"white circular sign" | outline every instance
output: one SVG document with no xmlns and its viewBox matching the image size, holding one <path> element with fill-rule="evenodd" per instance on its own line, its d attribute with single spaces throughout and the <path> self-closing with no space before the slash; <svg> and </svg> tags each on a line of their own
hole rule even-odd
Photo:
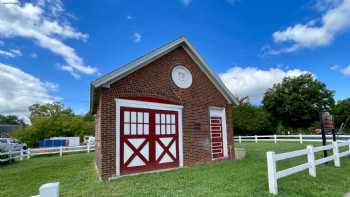
<svg viewBox="0 0 350 197">
<path fill-rule="evenodd" d="M 192 75 L 190 71 L 186 67 L 182 66 L 176 66 L 172 71 L 172 79 L 176 85 L 180 88 L 184 88 L 185 89 L 190 87 L 192 83 Z"/>
</svg>

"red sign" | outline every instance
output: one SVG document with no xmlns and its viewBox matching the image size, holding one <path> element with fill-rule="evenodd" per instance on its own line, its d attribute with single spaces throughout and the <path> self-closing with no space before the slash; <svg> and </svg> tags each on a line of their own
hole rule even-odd
<svg viewBox="0 0 350 197">
<path fill-rule="evenodd" d="M 334 128 L 334 120 L 332 115 L 331 115 L 327 112 L 323 113 L 322 114 L 322 121 L 324 129 L 329 130 L 335 129 Z"/>
</svg>

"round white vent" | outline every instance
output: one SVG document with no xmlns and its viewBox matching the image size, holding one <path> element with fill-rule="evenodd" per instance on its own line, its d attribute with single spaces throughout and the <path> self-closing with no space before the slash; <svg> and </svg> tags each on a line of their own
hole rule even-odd
<svg viewBox="0 0 350 197">
<path fill-rule="evenodd" d="M 186 67 L 179 65 L 180 66 L 176 66 L 172 71 L 172 79 L 176 85 L 180 88 L 181 88 L 185 89 L 190 87 L 192 83 L 192 75 L 190 71 Z"/>
</svg>

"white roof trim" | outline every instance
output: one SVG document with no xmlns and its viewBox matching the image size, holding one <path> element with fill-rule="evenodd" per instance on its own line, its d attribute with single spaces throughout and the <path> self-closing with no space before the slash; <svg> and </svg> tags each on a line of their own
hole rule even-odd
<svg viewBox="0 0 350 197">
<path fill-rule="evenodd" d="M 168 53 L 178 47 L 182 45 L 186 51 L 199 66 L 200 68 L 207 76 L 221 93 L 229 102 L 229 103 L 238 105 L 238 101 L 236 99 L 232 94 L 227 88 L 216 73 L 211 70 L 209 66 L 196 50 L 193 47 L 190 43 L 185 37 L 182 37 L 157 49 L 129 63 L 103 76 L 92 82 L 92 86 L 96 88 L 101 87 L 109 87 L 109 85 L 117 81 L 148 64 L 158 58 Z"/>
</svg>

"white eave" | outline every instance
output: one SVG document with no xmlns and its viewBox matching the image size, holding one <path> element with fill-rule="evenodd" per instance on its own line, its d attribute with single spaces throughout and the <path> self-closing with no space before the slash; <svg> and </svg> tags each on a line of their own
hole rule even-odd
<svg viewBox="0 0 350 197">
<path fill-rule="evenodd" d="M 181 37 L 143 56 L 115 70 L 97 79 L 91 83 L 92 88 L 96 88 L 103 87 L 109 88 L 111 84 L 138 70 L 139 69 L 148 64 L 179 47 L 182 46 L 186 51 L 199 66 L 200 68 L 207 76 L 226 99 L 230 104 L 234 104 L 238 105 L 238 101 L 236 99 L 232 94 L 227 88 L 216 73 L 211 70 L 209 66 L 196 50 L 193 47 L 190 43 L 185 37 Z"/>
</svg>

